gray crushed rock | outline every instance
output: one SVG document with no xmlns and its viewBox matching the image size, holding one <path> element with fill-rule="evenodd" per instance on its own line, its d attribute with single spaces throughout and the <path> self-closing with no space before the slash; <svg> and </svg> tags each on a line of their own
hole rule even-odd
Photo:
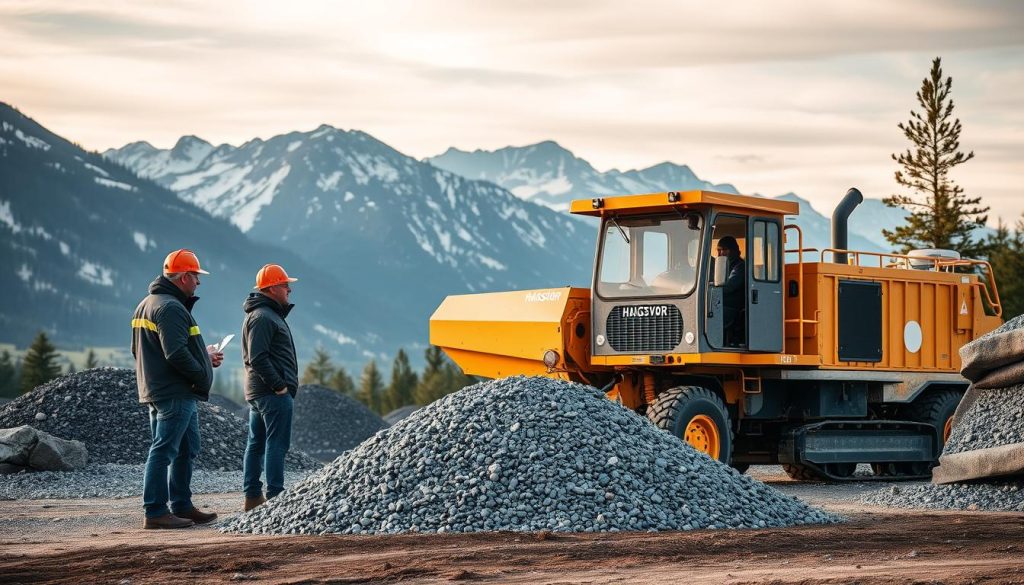
<svg viewBox="0 0 1024 585">
<path fill-rule="evenodd" d="M 317 385 L 299 385 L 293 405 L 292 446 L 322 461 L 330 462 L 342 453 L 356 446 L 380 430 L 388 426 L 382 418 L 361 403 L 332 389 Z"/>
<path fill-rule="evenodd" d="M 1007 511 L 1024 512 L 1024 481 L 996 481 L 994 482 L 937 485 L 928 483 L 906 483 L 883 488 L 862 498 L 863 503 L 899 508 L 980 511 Z"/>
<path fill-rule="evenodd" d="M 950 436 L 943 450 L 943 454 L 952 454 L 1017 443 L 1024 443 L 1024 384 L 1000 389 L 974 390 L 981 393 L 977 399 L 966 412 L 958 419 L 957 424 L 951 431 Z"/>
<path fill-rule="evenodd" d="M 80 471 L 70 472 L 25 472 L 9 475 L 0 475 L 0 500 L 33 499 L 66 499 L 135 497 L 141 495 L 144 470 L 144 465 L 101 464 L 88 466 Z M 193 493 L 199 494 L 233 492 L 240 492 L 242 488 L 242 477 L 238 471 L 216 471 L 197 469 L 193 475 L 191 486 Z M 285 475 L 285 486 L 290 486 L 305 477 L 311 471 L 288 471 Z"/>
<path fill-rule="evenodd" d="M 90 462 L 128 465 L 145 463 L 151 441 L 148 407 L 139 403 L 134 370 L 115 368 L 97 368 L 59 377 L 0 407 L 0 428 L 28 425 L 61 438 L 82 441 L 88 449 Z M 196 468 L 229 471 L 241 470 L 248 432 L 246 423 L 234 414 L 208 403 L 199 402 L 200 433 L 202 440 L 201 451 L 196 463 Z M 294 450 L 286 457 L 286 468 L 294 470 L 317 469 L 321 464 L 307 455 Z"/>
<path fill-rule="evenodd" d="M 249 408 L 248 404 L 241 404 L 221 394 L 211 393 L 209 400 L 209 404 L 216 406 L 226 411 L 233 413 L 244 421 L 248 420 L 248 412 Z"/>
<path fill-rule="evenodd" d="M 475 384 L 424 407 L 396 425 L 377 434 L 263 506 L 225 522 L 221 530 L 246 533 L 285 534 L 516 531 L 639 531 L 777 527 L 839 521 L 836 517 L 809 506 L 700 453 L 673 436 L 652 426 L 646 419 L 610 401 L 595 388 L 555 380 L 520 376 Z"/>
</svg>

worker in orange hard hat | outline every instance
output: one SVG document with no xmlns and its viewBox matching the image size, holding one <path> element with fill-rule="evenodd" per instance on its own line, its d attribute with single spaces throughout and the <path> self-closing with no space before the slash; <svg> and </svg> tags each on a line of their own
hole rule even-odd
<svg viewBox="0 0 1024 585">
<path fill-rule="evenodd" d="M 213 379 L 212 369 L 221 365 L 224 355 L 214 346 L 206 346 L 191 311 L 198 298 L 194 294 L 200 283 L 200 274 L 210 274 L 201 268 L 198 258 L 192 251 L 183 249 L 169 253 L 164 262 L 162 274 L 149 285 L 149 293 L 139 304 L 132 318 L 132 353 L 135 358 L 139 401 L 149 407 L 152 442 L 146 464 L 143 486 L 145 518 L 143 528 L 183 528 L 212 521 L 217 514 L 200 512 L 192 503 L 190 486 L 193 464 L 200 447 L 197 400 L 208 401 Z"/>
<path fill-rule="evenodd" d="M 284 488 L 284 460 L 290 446 L 293 403 L 298 384 L 298 369 L 296 353 L 290 329 L 285 320 L 294 306 L 289 301 L 291 286 L 298 279 L 290 277 L 279 264 L 267 264 L 257 272 L 255 291 L 250 294 L 243 304 L 245 315 L 242 327 L 242 347 L 245 372 L 244 385 L 245 397 L 250 407 L 248 440 L 243 463 L 243 509 L 247 511 L 278 495 Z M 266 498 L 260 478 L 265 461 L 266 467 Z"/>
</svg>

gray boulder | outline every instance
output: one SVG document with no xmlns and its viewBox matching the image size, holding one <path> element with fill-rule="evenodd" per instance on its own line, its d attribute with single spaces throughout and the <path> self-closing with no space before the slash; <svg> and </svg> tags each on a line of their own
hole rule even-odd
<svg viewBox="0 0 1024 585">
<path fill-rule="evenodd" d="M 33 470 L 46 471 L 70 471 L 84 467 L 88 460 L 88 452 L 84 444 L 79 441 L 62 439 L 26 425 L 8 429 L 0 429 L 0 463 L 5 465 L 4 469 L 10 472 L 18 468 L 28 467 Z"/>
</svg>

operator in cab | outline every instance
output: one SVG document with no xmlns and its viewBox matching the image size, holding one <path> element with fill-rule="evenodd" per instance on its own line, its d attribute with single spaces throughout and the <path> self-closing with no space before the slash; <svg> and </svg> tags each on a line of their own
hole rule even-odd
<svg viewBox="0 0 1024 585">
<path fill-rule="evenodd" d="M 746 290 L 745 281 L 745 263 L 741 255 L 737 240 L 731 236 L 724 236 L 717 243 L 717 257 L 727 259 L 727 277 L 723 288 L 724 330 L 724 341 L 726 346 L 737 347 L 745 346 L 745 294 Z"/>
</svg>

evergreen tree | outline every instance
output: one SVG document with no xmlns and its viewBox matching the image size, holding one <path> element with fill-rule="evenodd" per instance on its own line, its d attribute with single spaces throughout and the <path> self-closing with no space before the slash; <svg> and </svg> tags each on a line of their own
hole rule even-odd
<svg viewBox="0 0 1024 585">
<path fill-rule="evenodd" d="M 414 395 L 418 382 L 418 376 L 411 368 L 408 357 L 403 348 L 399 350 L 393 363 L 390 382 L 385 394 L 383 407 L 386 412 L 414 403 Z"/>
<path fill-rule="evenodd" d="M 304 371 L 301 380 L 301 384 L 315 384 L 328 387 L 335 372 L 335 368 L 329 355 L 321 345 L 316 347 L 313 359 L 307 366 Z"/>
<path fill-rule="evenodd" d="M 953 249 L 968 257 L 981 257 L 985 251 L 984 243 L 972 240 L 971 230 L 985 225 L 989 208 L 980 206 L 981 197 L 967 197 L 948 175 L 953 168 L 972 159 L 974 151 L 964 154 L 960 149 L 961 122 L 952 117 L 954 105 L 950 97 L 952 78 L 943 78 L 940 57 L 933 60 L 929 77 L 924 79 L 916 97 L 922 112 L 912 111 L 910 120 L 897 125 L 913 147 L 891 157 L 902 167 L 894 173 L 897 184 L 913 191 L 919 195 L 894 194 L 883 201 L 888 205 L 910 211 L 906 224 L 882 232 L 888 241 L 903 253 L 916 248 Z"/>
<path fill-rule="evenodd" d="M 13 398 L 20 394 L 20 384 L 17 375 L 17 371 L 11 355 L 9 351 L 5 350 L 0 355 L 0 397 Z"/>
<path fill-rule="evenodd" d="M 1000 221 L 995 235 L 991 236 L 988 242 L 990 250 L 989 259 L 996 281 L 1002 307 L 1002 316 L 1004 320 L 1024 314 L 1024 214 L 1018 222 L 1012 235 L 1007 225 Z"/>
<path fill-rule="evenodd" d="M 68 366 L 66 372 L 68 374 L 72 374 L 77 372 L 77 370 L 75 367 L 74 363 L 69 360 Z"/>
<path fill-rule="evenodd" d="M 449 361 L 438 347 L 432 346 L 427 349 L 425 354 L 426 366 L 414 393 L 415 404 L 423 406 L 430 403 L 446 395 L 459 390 L 467 385 L 475 383 L 474 379 L 464 374 L 459 367 Z"/>
<path fill-rule="evenodd" d="M 87 354 L 84 369 L 93 369 L 98 367 L 98 362 L 97 357 L 93 349 L 91 347 Z"/>
<path fill-rule="evenodd" d="M 364 368 L 361 378 L 359 391 L 357 397 L 359 401 L 378 414 L 382 414 L 382 396 L 384 388 L 383 379 L 376 365 L 375 360 L 371 359 Z"/>
<path fill-rule="evenodd" d="M 39 332 L 26 354 L 23 362 L 21 378 L 21 386 L 22 392 L 27 392 L 61 375 L 61 367 L 58 361 L 59 355 L 48 339 L 44 332 Z"/>
<path fill-rule="evenodd" d="M 331 378 L 329 386 L 343 395 L 353 398 L 357 396 L 356 388 L 353 379 L 349 376 L 344 368 L 339 366 L 335 371 Z"/>
</svg>

